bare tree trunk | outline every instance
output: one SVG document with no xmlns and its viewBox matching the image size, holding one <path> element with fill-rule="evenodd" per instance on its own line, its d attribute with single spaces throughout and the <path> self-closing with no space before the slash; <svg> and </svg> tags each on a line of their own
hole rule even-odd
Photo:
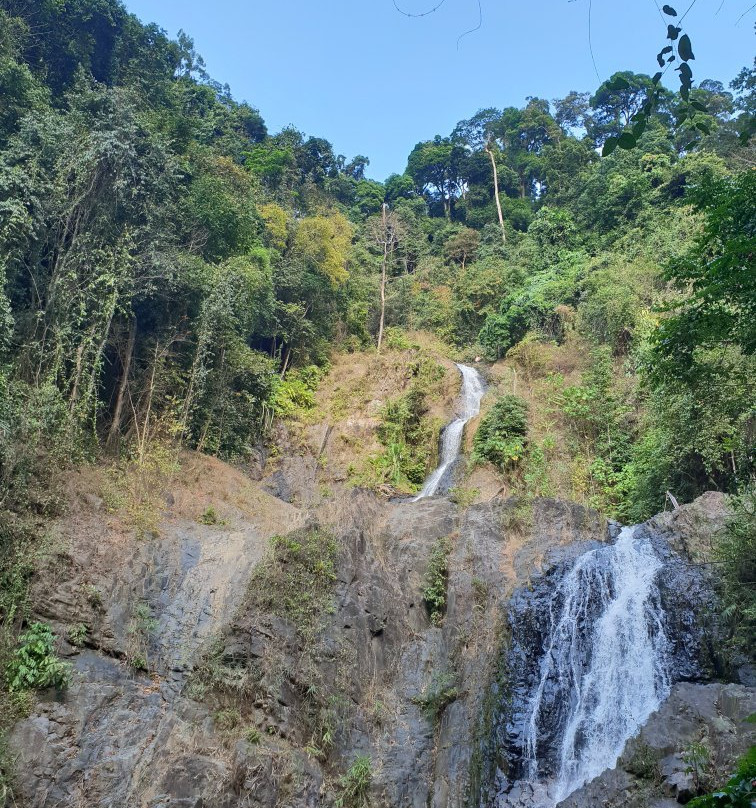
<svg viewBox="0 0 756 808">
<path fill-rule="evenodd" d="M 494 192 L 499 222 L 502 234 L 503 243 L 506 244 L 506 234 L 499 194 L 498 175 L 494 153 L 487 144 L 485 148 L 486 153 L 489 155 L 491 161 L 494 181 Z"/>
<path fill-rule="evenodd" d="M 131 321 L 125 355 L 122 362 L 122 374 L 119 383 L 115 407 L 113 416 L 106 444 L 107 450 L 112 452 L 117 449 L 123 410 L 125 392 L 127 387 L 130 370 L 135 344 L 137 325 L 136 316 Z"/>
<path fill-rule="evenodd" d="M 280 375 L 280 378 L 285 378 L 291 356 L 291 345 L 287 344 L 284 356 L 284 359 Z"/>
<path fill-rule="evenodd" d="M 139 464 L 143 465 L 149 434 L 149 425 L 152 405 L 155 388 L 155 381 L 159 356 L 159 344 L 156 340 L 155 350 L 149 386 L 147 406 L 142 433 L 139 443 Z"/>
<path fill-rule="evenodd" d="M 385 319 L 385 290 L 386 284 L 389 240 L 387 230 L 387 211 L 388 205 L 384 203 L 382 209 L 384 236 L 383 249 L 384 247 L 381 277 L 380 296 L 381 303 L 379 329 L 377 343 L 377 351 L 380 355 L 382 344 Z"/>
</svg>

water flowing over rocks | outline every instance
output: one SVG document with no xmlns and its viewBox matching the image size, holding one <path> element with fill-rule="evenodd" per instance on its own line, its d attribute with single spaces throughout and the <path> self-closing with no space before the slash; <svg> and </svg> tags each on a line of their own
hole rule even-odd
<svg viewBox="0 0 756 808">
<path fill-rule="evenodd" d="M 444 428 L 441 438 L 439 465 L 429 476 L 415 501 L 447 491 L 449 487 L 449 479 L 459 455 L 465 425 L 480 412 L 480 404 L 485 391 L 485 384 L 478 371 L 471 367 L 460 364 L 455 364 L 462 376 L 462 387 L 458 406 L 459 414 Z"/>
<path fill-rule="evenodd" d="M 524 771 L 528 760 L 516 752 L 516 716 L 525 713 L 526 699 L 536 675 L 546 627 L 538 618 L 562 576 L 588 550 L 602 549 L 618 532 L 594 511 L 558 500 L 499 498 L 463 510 L 443 497 L 391 503 L 364 490 L 346 490 L 317 507 L 294 507 L 264 490 L 306 488 L 308 479 L 295 464 L 260 485 L 216 462 L 196 459 L 187 464 L 208 492 L 231 492 L 219 524 L 205 525 L 187 517 L 189 507 L 205 507 L 190 490 L 169 491 L 158 537 L 137 541 L 109 520 L 81 479 L 75 507 L 59 526 L 59 547 L 34 584 L 35 613 L 65 638 L 68 627 L 84 622 L 89 629 L 83 649 L 64 643 L 61 650 L 76 666 L 72 684 L 65 694 L 48 693 L 15 729 L 10 742 L 16 759 L 18 805 L 33 808 L 87 805 L 189 808 L 336 806 L 342 778 L 358 754 L 370 757 L 372 774 L 367 803 L 378 808 L 459 808 L 493 803 L 496 772 Z M 739 685 L 696 684 L 716 674 L 716 626 L 700 619 L 713 597 L 704 568 L 688 566 L 687 557 L 725 512 L 722 498 L 709 498 L 636 528 L 635 537 L 648 538 L 662 567 L 655 579 L 672 653 L 671 694 L 645 726 L 671 782 L 680 774 L 668 758 L 680 753 L 679 740 L 701 729 L 692 716 L 701 704 L 714 705 L 702 718 L 722 760 L 729 763 L 744 741 L 740 718 L 754 692 Z M 316 633 L 302 635 L 294 617 L 268 610 L 247 589 L 266 585 L 255 573 L 271 535 L 318 525 L 335 535 L 338 546 L 328 608 Z M 423 597 L 431 554 L 442 538 L 449 548 L 444 617 L 434 625 Z M 634 791 L 634 774 L 603 775 L 586 786 L 582 806 L 608 805 L 607 795 Z M 130 664 L 142 606 L 150 622 L 143 641 L 149 674 Z M 522 793 L 521 805 L 535 806 L 532 785 L 520 780 L 508 794 Z M 212 677 L 197 678 L 204 669 L 238 689 L 213 690 Z M 717 688 L 707 700 L 678 688 Z M 728 719 L 717 724 L 712 709 Z"/>
<path fill-rule="evenodd" d="M 555 805 L 605 805 L 611 777 L 606 774 L 600 800 L 589 788 L 580 791 L 582 802 L 563 801 L 568 795 L 606 770 L 612 770 L 626 747 L 652 714 L 664 713 L 667 696 L 680 697 L 678 682 L 704 682 L 723 671 L 717 649 L 720 643 L 714 582 L 708 567 L 690 562 L 697 552 L 693 547 L 723 523 L 722 498 L 708 495 L 697 502 L 633 528 L 623 528 L 610 547 L 578 545 L 548 554 L 549 569 L 526 589 L 517 590 L 510 602 L 508 615 L 513 637 L 506 657 L 510 690 L 495 730 L 493 746 L 499 753 L 498 768 L 486 800 L 499 807 L 548 808 Z"/>
</svg>

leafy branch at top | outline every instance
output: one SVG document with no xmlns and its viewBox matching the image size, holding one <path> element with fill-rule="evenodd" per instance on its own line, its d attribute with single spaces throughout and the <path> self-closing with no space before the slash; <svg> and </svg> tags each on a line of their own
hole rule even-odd
<svg viewBox="0 0 756 808">
<path fill-rule="evenodd" d="M 680 95 L 684 103 L 678 112 L 678 127 L 686 121 L 691 121 L 693 127 L 704 134 L 709 134 L 709 126 L 707 122 L 695 119 L 698 112 L 707 113 L 706 105 L 689 99 L 693 81 L 693 73 L 689 63 L 695 59 L 690 38 L 687 34 L 682 33 L 682 27 L 673 23 L 667 23 L 667 43 L 656 56 L 660 70 L 652 78 L 653 88 L 649 93 L 641 109 L 633 115 L 632 126 L 628 126 L 619 136 L 609 136 L 604 143 L 602 156 L 609 156 L 616 148 L 633 149 L 646 128 L 650 118 L 659 106 L 662 94 L 660 83 L 666 69 L 678 60 L 679 64 L 675 69 L 680 75 Z M 626 78 L 618 74 L 608 87 L 609 90 L 618 91 L 629 89 L 630 85 Z M 663 5 L 662 12 L 670 18 L 677 18 L 677 11 L 669 5 Z"/>
</svg>

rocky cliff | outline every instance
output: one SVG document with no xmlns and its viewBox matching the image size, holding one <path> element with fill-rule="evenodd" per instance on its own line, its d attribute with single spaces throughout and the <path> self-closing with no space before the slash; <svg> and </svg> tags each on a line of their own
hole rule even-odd
<svg viewBox="0 0 756 808">
<path fill-rule="evenodd" d="M 597 513 L 573 504 L 540 498 L 532 502 L 498 498 L 464 509 L 443 498 L 393 503 L 360 489 L 339 488 L 328 497 L 318 496 L 316 452 L 289 461 L 258 481 L 206 457 L 186 456 L 179 483 L 161 492 L 160 515 L 153 534 L 141 537 L 107 511 L 95 480 L 82 475 L 71 483 L 69 515 L 59 522 L 50 554 L 32 590 L 36 615 L 53 625 L 74 668 L 73 684 L 63 693 L 48 692 L 14 731 L 18 803 L 27 806 L 304 806 L 355 805 L 431 807 L 476 806 L 509 752 L 497 728 L 506 725 L 521 676 L 511 666 L 512 649 L 527 656 L 527 625 L 518 624 L 516 603 L 544 592 L 556 570 L 586 546 L 609 539 L 609 527 Z M 703 680 L 716 673 L 707 627 L 700 625 L 698 603 L 711 592 L 703 581 L 691 608 L 688 583 L 674 576 L 667 581 L 667 600 L 684 631 L 697 632 L 695 647 L 681 634 L 679 679 Z M 672 569 L 684 570 L 683 556 L 724 517 L 722 499 L 711 497 L 651 524 Z M 680 712 L 677 703 L 721 705 L 733 741 L 720 757 L 729 762 L 746 741 L 741 719 L 753 691 L 724 689 L 719 685 L 687 685 L 719 689 L 688 697 L 691 691 L 676 691 L 665 708 Z M 584 806 L 609 804 L 606 795 L 633 791 L 626 778 L 609 774 L 581 797 Z M 649 730 L 667 757 L 679 753 L 680 727 L 665 733 L 663 716 Z"/>
</svg>

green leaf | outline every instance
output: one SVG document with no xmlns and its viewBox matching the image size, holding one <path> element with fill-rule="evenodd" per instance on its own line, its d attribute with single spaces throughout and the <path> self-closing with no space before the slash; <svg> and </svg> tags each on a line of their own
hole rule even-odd
<svg viewBox="0 0 756 808">
<path fill-rule="evenodd" d="M 614 82 L 614 89 L 618 90 L 629 89 L 630 85 L 629 81 L 623 77 L 617 76 Z"/>
<path fill-rule="evenodd" d="M 668 5 L 664 5 L 662 9 L 662 11 L 666 14 L 670 16 L 676 17 L 678 15 L 677 14 L 676 10 L 672 7 Z"/>
<path fill-rule="evenodd" d="M 645 117 L 637 122 L 633 127 L 632 131 L 633 135 L 636 139 L 640 137 L 646 129 L 647 122 Z"/>
<path fill-rule="evenodd" d="M 694 54 L 693 54 L 691 41 L 688 35 L 684 34 L 680 39 L 678 45 L 678 52 L 681 58 L 685 61 L 694 60 L 695 58 Z"/>
<path fill-rule="evenodd" d="M 617 147 L 619 142 L 618 138 L 613 136 L 609 136 L 604 143 L 602 151 L 602 156 L 605 157 L 609 156 Z"/>
<path fill-rule="evenodd" d="M 667 38 L 673 41 L 677 39 L 680 32 L 681 32 L 681 28 L 672 25 L 668 25 Z"/>
<path fill-rule="evenodd" d="M 661 79 L 663 74 L 661 72 L 658 72 L 653 76 L 652 81 L 653 85 L 657 85 Z"/>
<path fill-rule="evenodd" d="M 618 139 L 617 145 L 622 149 L 629 150 L 635 147 L 637 143 L 636 137 L 630 132 L 623 132 Z"/>
<path fill-rule="evenodd" d="M 695 109 L 702 112 L 708 112 L 707 106 L 698 101 L 695 100 L 691 102 L 691 106 Z"/>
<path fill-rule="evenodd" d="M 695 125 L 697 129 L 705 134 L 710 134 L 710 129 L 709 125 L 703 122 L 699 121 Z"/>
</svg>

